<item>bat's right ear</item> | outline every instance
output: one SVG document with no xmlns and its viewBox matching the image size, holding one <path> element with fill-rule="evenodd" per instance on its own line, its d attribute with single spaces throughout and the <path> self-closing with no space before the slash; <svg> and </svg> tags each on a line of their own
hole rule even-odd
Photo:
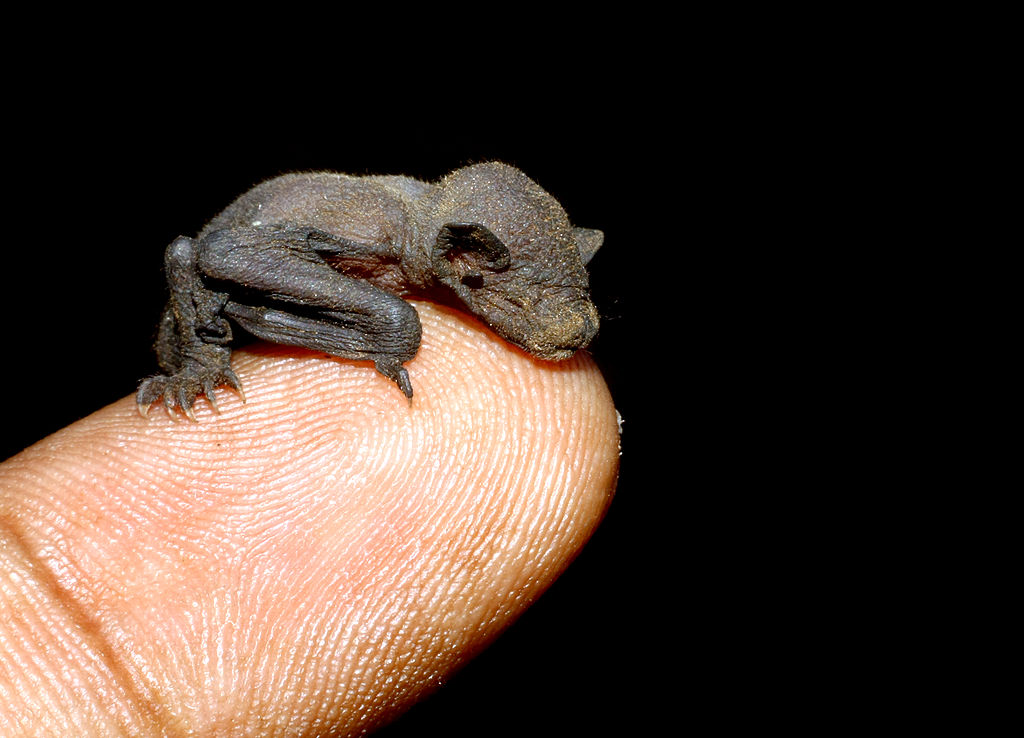
<svg viewBox="0 0 1024 738">
<path fill-rule="evenodd" d="M 500 271 L 509 268 L 511 258 L 508 248 L 486 227 L 477 223 L 452 222 L 441 226 L 432 251 L 432 265 L 436 276 L 440 278 L 479 278 L 483 271 Z"/>
<path fill-rule="evenodd" d="M 596 229 L 592 229 L 577 227 L 573 227 L 573 234 L 584 265 L 588 263 L 604 242 L 604 235 L 602 231 Z"/>
</svg>

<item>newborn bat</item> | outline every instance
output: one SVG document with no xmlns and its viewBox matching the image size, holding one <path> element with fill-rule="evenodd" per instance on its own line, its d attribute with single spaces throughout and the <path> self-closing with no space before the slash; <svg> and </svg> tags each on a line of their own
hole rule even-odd
<svg viewBox="0 0 1024 738">
<path fill-rule="evenodd" d="M 565 359 L 588 344 L 598 330 L 598 313 L 590 298 L 586 264 L 604 241 L 602 231 L 573 227 L 560 204 L 521 171 L 496 162 L 461 167 L 434 184 L 403 176 L 352 176 L 328 172 L 286 174 L 259 184 L 235 200 L 194 238 L 180 236 L 166 248 L 165 267 L 170 296 L 162 317 L 155 348 L 163 374 L 143 380 L 136 398 L 142 415 L 160 398 L 170 411 L 177 407 L 194 420 L 194 400 L 204 394 L 216 410 L 214 388 L 225 384 L 241 392 L 241 385 L 230 365 L 233 323 L 259 339 L 321 351 L 344 358 L 370 360 L 411 399 L 413 390 L 404 364 L 416 354 L 422 331 L 417 312 L 402 296 L 423 296 L 458 307 L 480 318 L 500 336 L 542 359 Z"/>
</svg>

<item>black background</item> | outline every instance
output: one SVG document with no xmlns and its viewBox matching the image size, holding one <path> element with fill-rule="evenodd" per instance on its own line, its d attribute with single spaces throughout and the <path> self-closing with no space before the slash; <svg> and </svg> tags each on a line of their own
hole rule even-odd
<svg viewBox="0 0 1024 738">
<path fill-rule="evenodd" d="M 432 180 L 465 163 L 496 159 L 518 166 L 562 202 L 574 223 L 604 230 L 606 243 L 590 265 L 593 295 L 603 318 L 601 332 L 591 346 L 624 421 L 619 491 L 600 529 L 568 571 L 509 631 L 431 697 L 380 735 L 635 735 L 682 691 L 680 640 L 693 647 L 693 634 L 681 633 L 691 585 L 681 563 L 685 534 L 671 520 L 683 487 L 677 474 L 687 460 L 683 440 L 685 338 L 675 326 L 685 302 L 684 289 L 670 274 L 683 248 L 679 225 L 689 211 L 677 158 L 680 136 L 678 113 L 654 107 L 646 90 L 601 76 L 565 82 L 542 96 L 528 84 L 503 96 L 480 93 L 468 107 L 457 98 L 411 104 L 398 97 L 371 101 L 264 99 L 256 92 L 191 102 L 188 90 L 164 89 L 142 108 L 127 91 L 101 92 L 87 85 L 16 105 L 17 132 L 9 138 L 9 191 L 4 229 L 2 387 L 7 410 L 0 455 L 3 459 L 65 425 L 133 392 L 138 379 L 156 370 L 150 344 L 165 296 L 161 267 L 163 248 L 178 234 L 193 234 L 232 199 L 260 180 L 291 170 L 324 169 L 355 173 L 402 173 Z"/>
</svg>

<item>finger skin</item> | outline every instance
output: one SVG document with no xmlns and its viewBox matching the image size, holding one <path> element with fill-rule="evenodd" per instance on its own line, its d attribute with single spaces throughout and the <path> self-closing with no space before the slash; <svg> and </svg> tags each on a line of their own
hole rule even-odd
<svg viewBox="0 0 1024 738">
<path fill-rule="evenodd" d="M 145 420 L 129 397 L 42 441 L 0 467 L 0 530 L 7 535 L 0 559 L 30 585 L 7 595 L 0 633 L 31 632 L 38 653 L 0 654 L 0 717 L 0 726 L 48 726 L 110 714 L 107 735 L 354 735 L 387 721 L 437 686 L 521 613 L 561 572 L 598 525 L 614 490 L 619 455 L 615 409 L 595 365 L 585 354 L 560 363 L 541 362 L 494 337 L 470 317 L 427 303 L 416 303 L 424 327 L 421 351 L 407 366 L 416 391 L 412 403 L 368 364 L 265 346 L 235 354 L 234 367 L 246 387 L 247 405 L 231 392 L 221 395 L 219 416 L 203 400 L 196 404 L 197 423 L 172 419 L 156 406 Z M 37 697 L 19 665 L 33 658 L 58 674 L 80 674 L 75 687 Z"/>
</svg>

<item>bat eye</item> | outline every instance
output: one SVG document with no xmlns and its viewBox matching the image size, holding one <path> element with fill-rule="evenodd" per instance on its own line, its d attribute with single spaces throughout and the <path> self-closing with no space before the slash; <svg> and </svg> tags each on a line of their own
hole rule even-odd
<svg viewBox="0 0 1024 738">
<path fill-rule="evenodd" d="M 468 288 L 477 289 L 483 287 L 484 282 L 482 273 L 471 273 L 464 275 L 461 279 L 461 283 Z"/>
</svg>

